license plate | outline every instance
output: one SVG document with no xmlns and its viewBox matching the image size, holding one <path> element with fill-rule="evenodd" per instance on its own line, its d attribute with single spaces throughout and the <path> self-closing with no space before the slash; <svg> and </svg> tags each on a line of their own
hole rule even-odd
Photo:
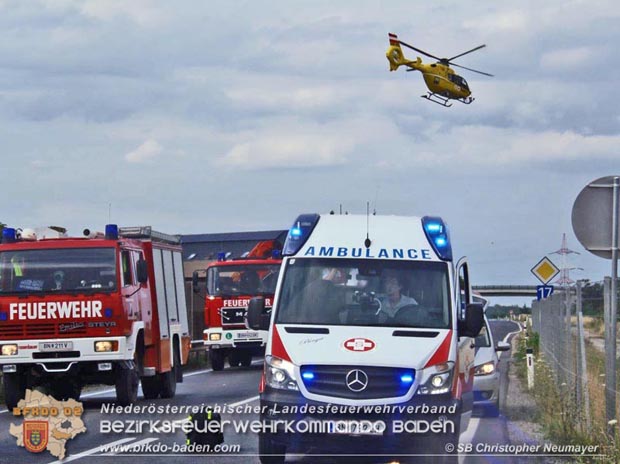
<svg viewBox="0 0 620 464">
<path fill-rule="evenodd" d="M 238 333 L 236 338 L 239 339 L 248 339 L 259 338 L 259 333 L 257 332 L 241 332 L 243 333 Z"/>
<path fill-rule="evenodd" d="M 385 429 L 385 425 L 382 421 L 354 420 L 342 420 L 340 421 L 335 421 L 331 424 L 330 433 L 335 434 L 358 435 L 382 435 Z"/>
<path fill-rule="evenodd" d="M 73 342 L 69 341 L 65 342 L 39 342 L 39 351 L 69 351 L 73 349 Z"/>
</svg>

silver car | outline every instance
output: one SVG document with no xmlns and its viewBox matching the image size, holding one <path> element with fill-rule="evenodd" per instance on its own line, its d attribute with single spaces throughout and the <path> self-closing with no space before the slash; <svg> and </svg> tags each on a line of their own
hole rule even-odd
<svg viewBox="0 0 620 464">
<path fill-rule="evenodd" d="M 488 416 L 498 416 L 500 409 L 500 373 L 498 367 L 499 360 L 497 352 L 510 350 L 510 345 L 504 342 L 500 342 L 495 346 L 493 338 L 485 313 L 484 320 L 484 326 L 475 340 L 476 349 L 475 359 L 474 396 L 474 405 L 481 408 Z M 473 300 L 483 302 L 485 311 L 489 301 L 481 297 L 475 296 Z"/>
</svg>

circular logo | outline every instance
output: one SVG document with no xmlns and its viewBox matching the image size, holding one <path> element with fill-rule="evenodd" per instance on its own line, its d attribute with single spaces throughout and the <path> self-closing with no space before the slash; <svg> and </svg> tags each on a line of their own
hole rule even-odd
<svg viewBox="0 0 620 464">
<path fill-rule="evenodd" d="M 365 352 L 373 350 L 376 346 L 375 342 L 369 339 L 363 338 L 352 338 L 345 341 L 343 345 L 346 350 L 357 352 Z"/>
<path fill-rule="evenodd" d="M 367 374 L 363 371 L 359 369 L 355 369 L 348 372 L 346 376 L 346 384 L 349 389 L 354 392 L 360 392 L 366 389 L 368 385 L 368 378 Z"/>
<path fill-rule="evenodd" d="M 225 338 L 229 340 L 233 338 L 233 337 L 232 333 L 229 332 L 225 334 Z"/>
</svg>

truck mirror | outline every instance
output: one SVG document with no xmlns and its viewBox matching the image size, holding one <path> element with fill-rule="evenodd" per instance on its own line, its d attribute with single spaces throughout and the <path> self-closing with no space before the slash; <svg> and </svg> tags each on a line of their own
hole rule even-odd
<svg viewBox="0 0 620 464">
<path fill-rule="evenodd" d="M 148 276 L 147 261 L 142 258 L 140 258 L 137 262 L 137 278 L 139 283 L 143 284 L 147 282 L 148 280 Z"/>
<path fill-rule="evenodd" d="M 246 328 L 254 330 L 268 330 L 270 322 L 270 315 L 264 313 L 265 305 L 265 301 L 264 297 L 254 297 L 250 299 L 246 314 L 245 321 Z"/>
<path fill-rule="evenodd" d="M 484 318 L 483 303 L 471 303 L 466 305 L 464 321 L 459 319 L 458 326 L 459 337 L 476 337 L 481 330 L 484 324 Z"/>
<path fill-rule="evenodd" d="M 192 275 L 192 288 L 194 293 L 198 293 L 199 291 L 199 282 L 198 271 L 194 271 Z"/>
</svg>

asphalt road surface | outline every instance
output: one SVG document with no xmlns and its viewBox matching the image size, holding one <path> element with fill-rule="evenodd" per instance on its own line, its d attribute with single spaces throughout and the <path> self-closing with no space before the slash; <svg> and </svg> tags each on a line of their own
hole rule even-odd
<svg viewBox="0 0 620 464">
<path fill-rule="evenodd" d="M 74 462 L 78 464 L 111 464 L 146 462 L 153 463 L 183 463 L 206 460 L 220 464 L 235 463 L 258 463 L 258 442 L 256 434 L 251 432 L 237 433 L 229 427 L 225 432 L 225 443 L 228 448 L 227 453 L 205 457 L 172 454 L 173 446 L 185 444 L 185 437 L 181 429 L 167 433 L 155 433 L 149 429 L 150 424 L 146 424 L 142 430 L 113 432 L 114 421 L 145 420 L 166 420 L 180 424 L 189 414 L 173 411 L 151 414 L 122 414 L 105 411 L 105 406 L 116 401 L 113 388 L 83 394 L 81 400 L 85 410 L 82 418 L 88 431 L 77 436 L 66 444 L 67 455 L 62 463 Z M 229 368 L 217 373 L 207 369 L 185 374 L 185 382 L 177 385 L 176 397 L 171 400 L 160 399 L 152 401 L 139 399 L 137 406 L 191 406 L 215 404 L 250 408 L 258 405 L 258 387 L 262 366 L 260 360 L 256 360 L 251 368 Z M 10 423 L 18 424 L 23 421 L 2 408 L 0 412 L 0 463 L 60 463 L 46 451 L 35 454 L 15 445 L 16 438 L 8 434 Z M 475 410 L 468 429 L 461 434 L 460 443 L 508 444 L 505 417 L 483 417 Z M 517 323 L 506 321 L 491 321 L 491 330 L 496 342 L 503 340 L 511 333 L 519 330 Z M 467 453 L 460 456 L 459 463 L 513 463 L 510 457 L 483 456 Z M 319 461 L 337 463 L 342 462 L 343 458 L 333 457 L 287 456 L 287 462 L 308 463 Z M 511 352 L 506 352 L 501 355 L 502 389 L 501 402 L 505 401 L 507 386 L 507 367 Z M 250 420 L 258 419 L 258 414 L 250 412 L 243 415 L 223 414 L 222 419 Z M 121 445 L 132 449 L 104 449 L 116 445 Z"/>
</svg>

